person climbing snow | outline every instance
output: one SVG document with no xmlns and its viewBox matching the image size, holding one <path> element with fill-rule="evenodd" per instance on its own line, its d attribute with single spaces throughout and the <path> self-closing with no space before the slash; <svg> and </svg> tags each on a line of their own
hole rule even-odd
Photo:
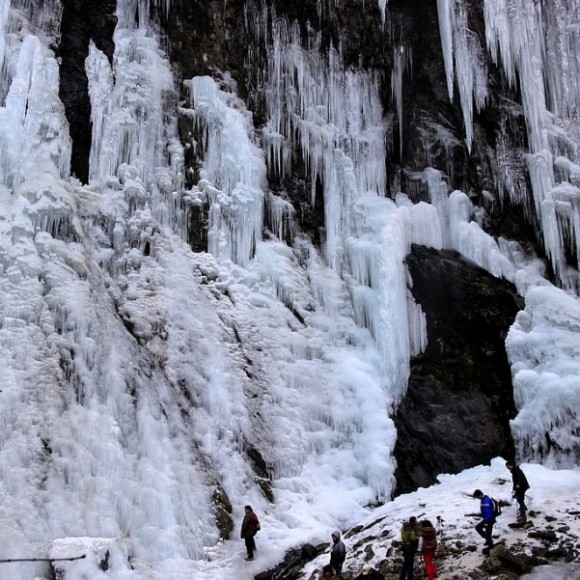
<svg viewBox="0 0 580 580">
<path fill-rule="evenodd" d="M 416 517 L 412 516 L 408 521 L 404 522 L 401 531 L 401 535 L 403 558 L 403 564 L 399 578 L 401 580 L 413 580 L 413 575 L 415 555 L 418 548 L 419 526 Z"/>
<path fill-rule="evenodd" d="M 484 553 L 490 550 L 494 545 L 492 537 L 493 527 L 496 521 L 495 516 L 494 504 L 492 498 L 486 495 L 481 490 L 476 489 L 473 494 L 473 498 L 480 499 L 480 511 L 482 519 L 475 527 L 475 529 L 480 536 L 485 539 L 486 546 L 484 549 Z"/>
<path fill-rule="evenodd" d="M 511 460 L 506 462 L 506 468 L 511 472 L 513 485 L 512 496 L 516 499 L 518 506 L 516 522 L 516 526 L 521 527 L 525 526 L 527 519 L 527 507 L 525 503 L 525 496 L 526 492 L 530 487 L 529 483 L 524 473 L 518 465 L 513 461 Z M 512 525 L 511 527 L 516 527 Z"/>
</svg>

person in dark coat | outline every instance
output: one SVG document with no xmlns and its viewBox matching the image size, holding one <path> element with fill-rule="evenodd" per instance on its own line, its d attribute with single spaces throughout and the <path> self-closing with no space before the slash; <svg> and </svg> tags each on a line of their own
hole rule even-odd
<svg viewBox="0 0 580 580">
<path fill-rule="evenodd" d="M 480 500 L 480 510 L 482 519 L 475 527 L 478 534 L 485 539 L 486 547 L 484 550 L 493 548 L 493 541 L 492 537 L 493 527 L 495 520 L 494 508 L 492 499 L 488 496 L 483 494 L 482 490 L 476 489 L 473 494 L 473 497 Z"/>
<path fill-rule="evenodd" d="M 428 580 L 434 580 L 437 574 L 437 570 L 433 562 L 437 548 L 437 544 L 436 531 L 432 524 L 429 520 L 423 520 L 421 523 L 421 528 L 419 532 L 419 544 L 418 549 L 422 554 Z"/>
<path fill-rule="evenodd" d="M 401 536 L 403 556 L 403 566 L 400 573 L 400 580 L 413 580 L 414 561 L 418 546 L 419 536 L 419 526 L 416 517 L 410 517 L 408 521 L 403 523 L 401 530 Z"/>
<path fill-rule="evenodd" d="M 254 559 L 254 552 L 256 548 L 254 537 L 260 528 L 259 520 L 257 516 L 253 511 L 251 505 L 247 505 L 244 507 L 245 515 L 242 522 L 241 531 L 241 538 L 244 539 L 247 552 L 246 560 L 250 561 Z"/>
<path fill-rule="evenodd" d="M 517 523 L 521 525 L 525 524 L 527 520 L 527 507 L 525 503 L 525 493 L 530 487 L 527 479 L 524 473 L 521 469 L 515 462 L 510 460 L 506 462 L 507 469 L 511 472 L 513 485 L 512 494 L 518 503 Z"/>
<path fill-rule="evenodd" d="M 354 580 L 385 580 L 384 576 L 373 568 L 369 564 L 365 564 L 362 568 L 361 574 L 358 575 Z"/>
<path fill-rule="evenodd" d="M 336 574 L 339 578 L 342 578 L 342 569 L 344 562 L 346 558 L 346 548 L 344 542 L 340 538 L 340 531 L 334 531 L 331 535 L 333 543 L 331 550 L 330 561 L 330 566 L 335 570 Z"/>
</svg>

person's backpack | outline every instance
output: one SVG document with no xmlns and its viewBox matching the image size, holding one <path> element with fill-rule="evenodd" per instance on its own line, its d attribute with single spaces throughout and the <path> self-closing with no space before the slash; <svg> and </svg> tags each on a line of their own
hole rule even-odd
<svg viewBox="0 0 580 580">
<path fill-rule="evenodd" d="M 492 498 L 491 498 L 493 506 L 493 513 L 495 518 L 496 518 L 502 514 L 502 509 L 500 504 L 496 499 Z"/>
<path fill-rule="evenodd" d="M 412 544 L 416 542 L 417 538 L 417 534 L 415 528 L 409 524 L 405 523 L 402 528 L 401 533 L 401 537 L 403 544 Z"/>
<path fill-rule="evenodd" d="M 261 525 L 259 521 L 256 521 L 255 528 L 256 532 L 261 530 Z"/>
</svg>

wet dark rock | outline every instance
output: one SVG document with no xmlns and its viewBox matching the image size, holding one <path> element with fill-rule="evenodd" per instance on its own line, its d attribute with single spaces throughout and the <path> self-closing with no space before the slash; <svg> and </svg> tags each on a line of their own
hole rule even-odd
<svg viewBox="0 0 580 580">
<path fill-rule="evenodd" d="M 286 554 L 284 560 L 278 565 L 266 571 L 260 573 L 255 576 L 255 580 L 292 580 L 302 577 L 301 568 L 307 563 L 328 549 L 328 544 L 322 544 L 318 546 L 314 546 L 311 544 L 306 544 L 300 548 L 289 550 Z"/>
<path fill-rule="evenodd" d="M 405 493 L 435 483 L 437 473 L 457 473 L 472 466 L 489 463 L 496 456 L 512 457 L 514 449 L 508 421 L 515 416 L 510 370 L 504 344 L 506 333 L 523 303 L 512 284 L 494 277 L 460 257 L 457 252 L 436 250 L 414 245 L 406 261 L 412 278 L 412 293 L 426 315 L 428 343 L 426 350 L 412 361 L 408 390 L 395 416 L 398 438 L 395 450 L 397 465 L 397 493 Z"/>
<path fill-rule="evenodd" d="M 520 575 L 530 572 L 532 568 L 532 565 L 529 557 L 524 554 L 514 554 L 502 545 L 501 545 L 496 548 L 494 555 L 499 561 L 503 569 L 504 568 L 513 571 Z"/>
<path fill-rule="evenodd" d="M 212 501 L 214 506 L 216 523 L 218 529 L 220 533 L 220 537 L 224 539 L 229 539 L 234 529 L 234 523 L 232 517 L 232 504 L 228 496 L 220 482 L 216 481 L 214 483 L 214 490 L 212 496 Z"/>
<path fill-rule="evenodd" d="M 558 537 L 556 533 L 552 530 L 537 530 L 535 531 L 531 531 L 528 533 L 529 537 L 539 539 L 544 541 L 548 543 L 553 543 L 557 541 Z"/>
</svg>

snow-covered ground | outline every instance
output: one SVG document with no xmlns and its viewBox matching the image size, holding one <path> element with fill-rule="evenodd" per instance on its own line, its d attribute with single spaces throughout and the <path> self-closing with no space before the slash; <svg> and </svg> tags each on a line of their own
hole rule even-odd
<svg viewBox="0 0 580 580">
<path fill-rule="evenodd" d="M 482 554 L 483 541 L 473 529 L 478 520 L 479 502 L 471 497 L 474 490 L 478 488 L 505 504 L 494 530 L 494 538 L 508 550 L 532 554 L 532 550 L 544 547 L 544 540 L 533 537 L 534 532 L 552 530 L 557 535 L 553 545 L 566 541 L 579 553 L 580 521 L 580 469 L 554 471 L 537 464 L 523 464 L 522 468 L 531 485 L 526 498 L 530 519 L 535 525 L 527 530 L 512 530 L 507 524 L 515 520 L 516 507 L 511 496 L 511 477 L 502 458 L 497 458 L 488 466 L 479 466 L 455 475 L 440 475 L 439 484 L 400 496 L 382 506 L 370 510 L 353 530 L 342 530 L 347 550 L 344 572 L 359 573 L 363 563 L 369 562 L 387 576 L 398 571 L 397 547 L 401 524 L 412 515 L 436 523 L 439 516 L 443 520 L 439 528 L 440 556 L 436 560 L 440 578 L 472 578 L 488 557 Z M 207 550 L 203 560 L 167 560 L 158 563 L 132 562 L 134 571 L 119 560 L 110 562 L 111 567 L 106 573 L 99 570 L 97 561 L 104 553 L 107 541 L 75 539 L 59 542 L 52 548 L 52 557 L 68 557 L 88 554 L 85 560 L 61 564 L 68 580 L 79 580 L 88 576 L 92 580 L 248 580 L 279 563 L 288 548 L 299 548 L 306 543 L 317 545 L 330 541 L 331 528 L 322 523 L 324 516 L 319 506 L 302 504 L 294 513 L 295 525 L 284 524 L 267 513 L 259 513 L 263 529 L 258 533 L 256 559 L 252 562 L 245 562 L 244 541 L 236 537 Z M 529 577 L 538 580 L 569 580 L 580 577 L 580 563 L 537 568 Z M 303 568 L 303 578 L 310 578 L 329 560 L 328 550 Z M 372 558 L 368 556 L 368 546 L 372 547 Z"/>
</svg>

